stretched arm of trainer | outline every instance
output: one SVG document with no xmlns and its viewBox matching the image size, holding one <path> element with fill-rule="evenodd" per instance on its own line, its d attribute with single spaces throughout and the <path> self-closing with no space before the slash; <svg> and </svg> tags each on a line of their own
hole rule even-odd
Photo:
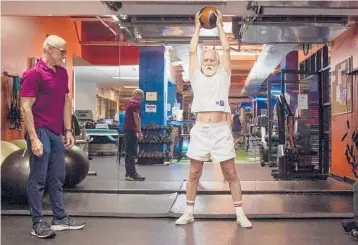
<svg viewBox="0 0 358 245">
<path fill-rule="evenodd" d="M 195 20 L 195 29 L 194 34 L 191 40 L 190 45 L 189 53 L 190 57 L 189 62 L 189 69 L 191 74 L 195 72 L 197 68 L 198 64 L 197 52 L 197 48 L 199 41 L 199 34 L 201 25 L 200 22 L 200 18 L 201 16 L 200 11 L 196 13 Z"/>
<path fill-rule="evenodd" d="M 231 65 L 230 50 L 230 46 L 226 35 L 223 27 L 222 14 L 218 9 L 216 14 L 215 12 L 215 14 L 217 18 L 217 25 L 219 32 L 219 36 L 222 46 L 223 50 L 222 63 L 224 69 L 228 74 L 231 70 Z"/>
<path fill-rule="evenodd" d="M 24 120 L 26 130 L 31 142 L 31 149 L 34 155 L 41 157 L 43 153 L 43 146 L 37 135 L 34 124 L 34 120 L 32 111 L 32 107 L 36 99 L 35 97 L 21 97 L 21 109 Z"/>
</svg>

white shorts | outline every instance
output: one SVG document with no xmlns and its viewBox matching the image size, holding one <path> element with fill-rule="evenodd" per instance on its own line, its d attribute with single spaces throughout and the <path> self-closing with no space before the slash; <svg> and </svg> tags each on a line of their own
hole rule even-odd
<svg viewBox="0 0 358 245">
<path fill-rule="evenodd" d="M 190 141 L 188 146 L 187 157 L 195 160 L 202 161 L 207 161 L 211 157 L 212 162 L 217 163 L 235 158 L 236 156 L 234 145 L 234 140 L 228 122 L 224 122 L 212 124 L 206 123 L 196 122 L 196 123 L 190 132 Z"/>
</svg>

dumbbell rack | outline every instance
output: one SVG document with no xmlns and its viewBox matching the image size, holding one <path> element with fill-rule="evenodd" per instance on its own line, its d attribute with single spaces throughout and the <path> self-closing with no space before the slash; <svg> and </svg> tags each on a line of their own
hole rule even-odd
<svg viewBox="0 0 358 245">
<path fill-rule="evenodd" d="M 166 165 L 171 163 L 172 159 L 172 154 L 170 151 L 170 146 L 172 142 L 171 138 L 172 126 L 165 126 L 149 125 L 142 128 L 143 136 L 143 140 L 138 142 L 139 144 L 138 165 Z"/>
</svg>

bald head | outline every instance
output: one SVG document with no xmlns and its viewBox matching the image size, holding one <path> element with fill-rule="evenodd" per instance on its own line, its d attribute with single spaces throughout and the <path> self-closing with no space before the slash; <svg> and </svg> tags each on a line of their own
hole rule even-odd
<svg viewBox="0 0 358 245">
<path fill-rule="evenodd" d="M 54 35 L 49 35 L 45 40 L 43 44 L 43 48 L 46 49 L 50 46 L 58 48 L 67 48 L 67 42 L 62 38 L 58 36 Z"/>
<path fill-rule="evenodd" d="M 206 58 L 212 58 L 218 61 L 220 60 L 220 56 L 218 52 L 217 51 L 210 49 L 206 49 L 208 50 L 204 50 L 202 53 L 202 60 L 204 60 Z"/>
<path fill-rule="evenodd" d="M 144 96 L 144 94 L 143 90 L 139 89 L 134 89 L 132 93 L 133 98 L 135 98 L 139 100 L 142 100 Z"/>
<path fill-rule="evenodd" d="M 201 67 L 202 71 L 206 76 L 210 77 L 216 74 L 217 71 L 220 63 L 220 57 L 218 53 L 214 50 L 205 50 L 202 54 Z"/>
<path fill-rule="evenodd" d="M 54 35 L 49 35 L 45 40 L 43 44 L 43 54 L 46 59 L 50 64 L 57 65 L 61 65 L 67 53 L 67 42 L 62 38 L 58 36 Z"/>
</svg>

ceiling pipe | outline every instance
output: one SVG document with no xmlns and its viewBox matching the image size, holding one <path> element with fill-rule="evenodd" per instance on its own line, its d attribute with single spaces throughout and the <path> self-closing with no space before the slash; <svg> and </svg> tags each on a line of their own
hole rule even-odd
<svg viewBox="0 0 358 245">
<path fill-rule="evenodd" d="M 268 44 L 270 45 L 265 45 L 261 53 L 246 79 L 245 84 L 241 92 L 241 95 L 250 95 L 258 91 L 262 83 L 269 77 L 271 73 L 275 71 L 276 67 L 280 64 L 283 58 L 290 52 L 297 48 L 297 44 Z"/>
<path fill-rule="evenodd" d="M 95 17 L 106 27 L 116 36 L 118 34 L 106 23 L 98 16 Z"/>
</svg>

